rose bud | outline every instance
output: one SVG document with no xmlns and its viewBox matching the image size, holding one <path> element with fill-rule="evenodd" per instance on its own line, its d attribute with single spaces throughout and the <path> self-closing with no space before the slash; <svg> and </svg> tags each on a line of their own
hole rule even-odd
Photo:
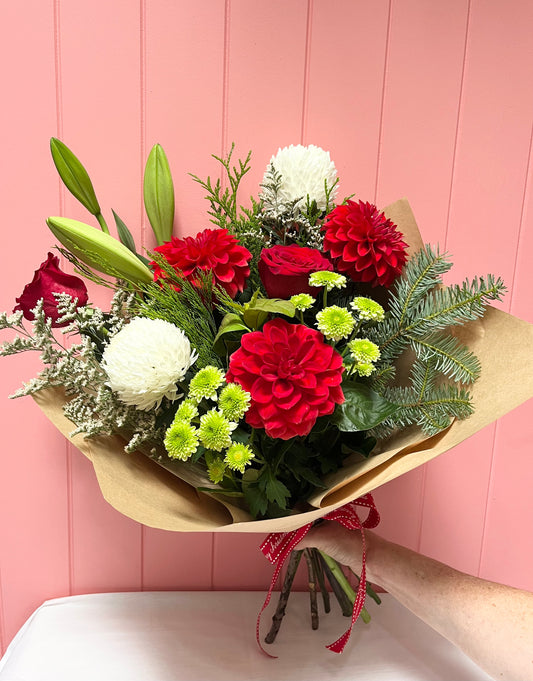
<svg viewBox="0 0 533 681">
<path fill-rule="evenodd" d="M 35 272 L 32 282 L 26 285 L 21 296 L 16 299 L 17 305 L 13 311 L 22 311 L 25 318 L 31 321 L 35 318 L 32 310 L 40 299 L 43 299 L 43 309 L 46 316 L 52 319 L 52 327 L 63 326 L 57 323 L 59 316 L 57 308 L 57 301 L 53 293 L 65 293 L 78 300 L 78 306 L 84 306 L 88 301 L 88 294 L 86 286 L 80 278 L 63 272 L 59 267 L 59 258 L 48 252 L 48 257 Z"/>
<path fill-rule="evenodd" d="M 261 280 L 269 297 L 287 299 L 296 294 L 303 293 L 316 294 L 316 289 L 310 286 L 308 280 L 311 273 L 324 270 L 333 271 L 333 264 L 319 250 L 295 245 L 278 245 L 262 250 L 258 266 Z"/>
</svg>

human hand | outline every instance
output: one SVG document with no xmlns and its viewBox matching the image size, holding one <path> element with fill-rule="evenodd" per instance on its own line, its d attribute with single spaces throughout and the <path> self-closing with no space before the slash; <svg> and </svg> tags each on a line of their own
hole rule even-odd
<svg viewBox="0 0 533 681">
<path fill-rule="evenodd" d="M 360 532 L 347 529 L 337 522 L 329 521 L 324 521 L 313 527 L 301 541 L 298 545 L 298 549 L 310 548 L 314 547 L 325 553 L 333 558 L 338 562 L 351 568 L 356 572 L 360 572 L 362 559 L 362 541 Z M 368 538 L 371 533 L 367 532 L 364 534 Z"/>
</svg>

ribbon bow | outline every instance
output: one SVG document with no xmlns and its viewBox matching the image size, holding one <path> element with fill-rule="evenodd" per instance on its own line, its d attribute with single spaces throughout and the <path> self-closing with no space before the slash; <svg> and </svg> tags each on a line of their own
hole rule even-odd
<svg viewBox="0 0 533 681">
<path fill-rule="evenodd" d="M 364 530 L 376 527 L 379 523 L 380 517 L 370 493 L 326 514 L 323 518 L 327 520 L 335 520 L 348 529 L 353 530 L 360 530 L 362 541 L 362 565 L 360 579 L 352 613 L 351 623 L 347 631 L 343 634 L 333 643 L 325 647 L 333 652 L 341 653 L 349 639 L 354 625 L 364 605 L 366 593 L 366 546 Z M 266 652 L 261 644 L 259 632 L 261 615 L 269 604 L 273 590 L 286 559 L 312 527 L 314 523 L 310 523 L 298 529 L 287 533 L 270 533 L 261 546 L 261 550 L 271 564 L 275 564 L 275 568 L 267 595 L 258 616 L 256 626 L 256 639 L 259 646 L 264 653 L 270 657 L 276 657 Z M 369 508 L 367 517 L 362 523 L 357 513 L 357 506 Z"/>
</svg>

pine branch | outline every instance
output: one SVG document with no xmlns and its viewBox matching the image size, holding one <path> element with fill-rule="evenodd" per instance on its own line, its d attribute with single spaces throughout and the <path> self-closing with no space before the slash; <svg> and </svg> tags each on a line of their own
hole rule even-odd
<svg viewBox="0 0 533 681">
<path fill-rule="evenodd" d="M 426 246 L 409 261 L 400 280 L 392 291 L 388 315 L 383 323 L 370 331 L 371 339 L 380 345 L 382 362 L 391 364 L 413 341 L 414 336 L 419 341 L 423 341 L 427 336 L 450 326 L 476 320 L 484 314 L 487 301 L 501 299 L 505 289 L 502 279 L 489 275 L 485 278 L 474 278 L 471 283 L 468 279 L 460 285 L 441 287 L 442 275 L 452 267 L 445 255 L 433 250 L 430 246 Z"/>
<path fill-rule="evenodd" d="M 404 428 L 414 425 L 419 425 L 427 435 L 434 435 L 450 424 L 452 418 L 462 419 L 466 418 L 474 412 L 469 393 L 464 388 L 454 385 L 444 385 L 427 391 L 423 397 L 413 388 L 390 388 L 385 393 L 386 398 L 398 404 L 399 408 L 392 418 L 383 423 L 380 435 L 384 434 L 386 429 L 390 431 L 396 428 Z"/>
<path fill-rule="evenodd" d="M 444 374 L 455 381 L 465 383 L 472 383 L 479 377 L 481 370 L 481 365 L 477 357 L 458 341 L 455 337 L 442 334 L 433 334 L 423 338 L 419 338 L 410 335 L 406 335 L 418 358 L 423 361 L 435 360 L 435 370 Z"/>
<path fill-rule="evenodd" d="M 435 290 L 432 295 L 424 300 L 416 312 L 416 316 L 405 328 L 405 332 L 409 333 L 424 334 L 455 325 L 477 320 L 484 315 L 487 301 L 500 300 L 506 290 L 502 280 L 489 274 L 486 278 L 474 278 L 471 283 L 467 280 L 461 284 Z"/>
<path fill-rule="evenodd" d="M 400 328 L 404 326 L 407 319 L 411 318 L 413 313 L 431 290 L 442 282 L 442 276 L 452 267 L 452 263 L 448 260 L 446 254 L 440 254 L 438 248 L 434 252 L 430 245 L 426 245 L 410 259 L 401 278 L 397 282 L 393 294 L 390 307 L 391 313 L 397 321 Z"/>
</svg>

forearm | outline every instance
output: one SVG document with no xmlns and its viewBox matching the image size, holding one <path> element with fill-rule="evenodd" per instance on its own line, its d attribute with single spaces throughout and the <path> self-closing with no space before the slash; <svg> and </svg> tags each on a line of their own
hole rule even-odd
<svg viewBox="0 0 533 681">
<path fill-rule="evenodd" d="M 420 618 L 460 648 L 472 659 L 495 678 L 516 681 L 533 680 L 533 594 L 479 579 L 459 572 L 443 564 L 399 546 L 373 536 L 370 542 L 367 567 L 370 579 L 381 586 Z"/>
<path fill-rule="evenodd" d="M 460 648 L 481 667 L 496 679 L 515 681 L 533 681 L 533 594 L 479 579 L 457 571 L 443 564 L 383 539 L 371 532 L 367 532 L 367 579 L 382 587 L 421 619 Z M 346 530 L 336 523 L 325 523 L 313 529 L 300 546 L 316 546 L 356 572 L 360 572 L 362 547 L 359 533 Z"/>
</svg>

